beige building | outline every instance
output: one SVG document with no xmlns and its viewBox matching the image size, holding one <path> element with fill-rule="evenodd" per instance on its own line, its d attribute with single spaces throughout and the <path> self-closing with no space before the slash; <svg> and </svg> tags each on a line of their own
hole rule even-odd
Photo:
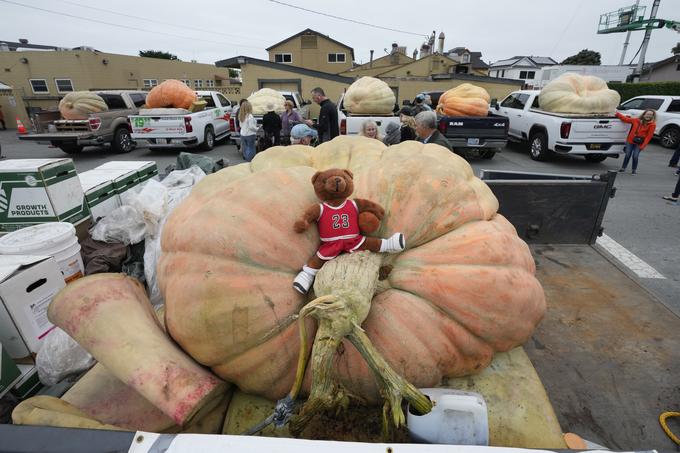
<svg viewBox="0 0 680 453">
<path fill-rule="evenodd" d="M 105 53 L 85 48 L 77 50 L 66 50 L 0 51 L 0 82 L 12 87 L 12 94 L 0 96 L 0 105 L 2 105 L 8 127 L 15 127 L 17 115 L 28 128 L 29 124 L 28 114 L 38 110 L 56 108 L 60 99 L 69 92 L 103 89 L 149 89 L 167 79 L 177 79 L 182 80 L 194 89 L 209 89 L 223 92 L 230 100 L 237 101 L 241 94 L 239 81 L 230 80 L 228 68 L 219 68 L 214 65 Z"/>
<path fill-rule="evenodd" d="M 269 61 L 334 74 L 343 72 L 351 68 L 354 60 L 354 49 L 323 34 L 308 28 L 273 45 L 266 49 L 269 54 Z"/>
<path fill-rule="evenodd" d="M 668 82 L 672 81 L 676 82 L 680 82 L 680 56 L 671 56 L 671 57 L 652 64 L 645 70 L 640 78 L 640 82 Z"/>
</svg>

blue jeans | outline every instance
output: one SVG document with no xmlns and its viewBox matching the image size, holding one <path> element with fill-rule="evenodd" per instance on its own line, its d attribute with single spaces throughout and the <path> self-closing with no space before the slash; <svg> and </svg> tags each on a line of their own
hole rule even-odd
<svg viewBox="0 0 680 453">
<path fill-rule="evenodd" d="M 670 161 L 669 162 L 669 166 L 677 166 L 680 160 L 680 143 L 672 156 Z"/>
<path fill-rule="evenodd" d="M 251 135 L 249 136 L 241 136 L 241 147 L 242 145 L 244 159 L 249 162 L 255 157 L 256 151 L 255 143 L 256 141 L 256 135 Z"/>
<path fill-rule="evenodd" d="M 625 157 L 621 168 L 624 169 L 626 168 L 631 157 L 632 157 L 632 171 L 635 172 L 637 168 L 638 164 L 638 158 L 641 151 L 639 145 L 632 143 L 626 143 L 625 148 L 624 146 Z"/>
</svg>

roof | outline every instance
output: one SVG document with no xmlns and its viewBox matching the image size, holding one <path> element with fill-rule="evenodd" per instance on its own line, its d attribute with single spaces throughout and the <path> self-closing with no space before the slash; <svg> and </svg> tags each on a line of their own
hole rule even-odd
<svg viewBox="0 0 680 453">
<path fill-rule="evenodd" d="M 354 61 L 354 52 L 353 48 L 345 44 L 331 38 L 327 35 L 325 35 L 319 32 L 309 28 L 308 28 L 298 33 L 287 38 L 277 43 L 272 45 L 265 49 L 268 51 L 278 46 L 298 37 L 302 35 L 309 34 L 315 34 L 346 48 L 351 51 L 352 61 Z"/>
<path fill-rule="evenodd" d="M 245 64 L 252 64 L 271 68 L 320 78 L 350 84 L 355 80 L 354 78 L 346 77 L 320 71 L 312 70 L 287 64 L 278 63 L 242 55 L 222 60 L 216 61 L 215 64 L 217 67 L 238 68 Z"/>
<path fill-rule="evenodd" d="M 32 49 L 53 50 L 57 50 L 60 48 L 56 46 L 42 45 L 26 43 L 26 44 L 19 42 L 14 42 L 10 41 L 0 40 L 0 44 L 4 43 L 8 45 L 10 51 L 17 51 L 17 49 Z"/>
<path fill-rule="evenodd" d="M 489 65 L 481 59 L 483 53 L 479 52 L 472 52 L 466 47 L 459 46 L 451 49 L 443 53 L 446 57 L 451 54 L 459 55 L 463 55 L 466 51 L 470 56 L 470 64 L 473 69 L 488 69 Z"/>
<path fill-rule="evenodd" d="M 521 66 L 517 64 L 525 59 L 529 61 L 529 65 L 521 65 L 524 67 L 540 67 L 550 65 L 556 65 L 560 63 L 549 57 L 521 56 L 515 56 L 508 59 L 496 61 L 490 65 L 494 68 L 499 67 L 504 67 Z"/>
<path fill-rule="evenodd" d="M 670 57 L 651 64 L 650 66 L 645 68 L 646 69 L 642 71 L 644 72 L 642 73 L 649 72 L 650 68 L 653 70 L 671 63 L 674 64 L 680 64 L 680 60 L 677 60 L 675 56 Z"/>
<path fill-rule="evenodd" d="M 12 87 L 1 82 L 0 83 L 0 90 L 12 90 Z"/>
</svg>

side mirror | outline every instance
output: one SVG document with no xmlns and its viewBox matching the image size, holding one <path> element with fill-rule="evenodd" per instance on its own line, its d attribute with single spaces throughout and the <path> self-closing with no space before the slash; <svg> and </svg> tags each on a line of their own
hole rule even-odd
<svg viewBox="0 0 680 453">
<path fill-rule="evenodd" d="M 623 105 L 620 105 L 615 109 L 620 110 L 627 110 L 627 107 Z"/>
<path fill-rule="evenodd" d="M 492 98 L 490 102 L 490 107 L 494 108 L 494 109 L 498 110 L 499 107 L 497 98 Z"/>
</svg>

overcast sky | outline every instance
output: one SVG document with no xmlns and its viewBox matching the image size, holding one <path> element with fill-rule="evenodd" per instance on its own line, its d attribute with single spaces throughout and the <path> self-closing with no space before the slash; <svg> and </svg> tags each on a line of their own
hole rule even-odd
<svg viewBox="0 0 680 453">
<path fill-rule="evenodd" d="M 166 50 L 182 59 L 208 63 L 238 55 L 267 58 L 265 48 L 308 27 L 314 29 L 354 48 L 356 62 L 368 62 L 370 49 L 374 49 L 376 58 L 384 55 L 394 41 L 407 47 L 409 54 L 433 31 L 446 33 L 445 50 L 459 45 L 482 53 L 484 61 L 491 62 L 517 55 L 549 56 L 559 61 L 585 48 L 600 51 L 603 64 L 618 64 L 625 34 L 598 35 L 596 31 L 600 14 L 633 4 L 635 0 L 432 0 L 428 2 L 408 0 L 373 1 L 363 0 L 284 0 L 288 3 L 329 14 L 414 33 L 418 35 L 378 29 L 318 15 L 265 0 L 142 0 L 90 1 L 82 0 L 0 0 L 0 40 L 28 39 L 31 43 L 70 47 L 88 45 L 105 52 L 135 55 L 142 49 Z M 670 57 L 670 50 L 680 39 L 680 33 L 667 29 L 653 31 L 646 59 L 647 63 Z M 680 20 L 680 0 L 662 0 L 657 18 Z M 642 42 L 644 32 L 633 32 L 626 61 L 630 61 Z M 651 9 L 652 0 L 642 0 L 641 4 Z M 80 17 L 69 17 L 44 10 Z"/>
</svg>

